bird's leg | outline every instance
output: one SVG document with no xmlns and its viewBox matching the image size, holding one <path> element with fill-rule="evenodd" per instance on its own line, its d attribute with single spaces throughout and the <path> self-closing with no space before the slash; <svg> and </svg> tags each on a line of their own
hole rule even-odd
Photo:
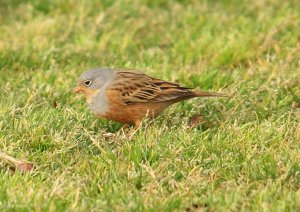
<svg viewBox="0 0 300 212">
<path fill-rule="evenodd" d="M 133 130 L 136 131 L 141 127 L 142 123 L 143 122 L 139 120 L 135 122 L 134 125 Z"/>
<path fill-rule="evenodd" d="M 128 124 L 124 124 L 116 133 L 116 135 L 125 134 L 127 134 L 125 132 L 129 130 L 130 126 Z"/>
<path fill-rule="evenodd" d="M 103 134 L 105 137 L 109 138 L 117 136 L 125 135 L 126 134 L 125 132 L 129 129 L 129 125 L 127 124 L 123 125 L 116 133 L 110 133 L 110 132 Z"/>
<path fill-rule="evenodd" d="M 126 136 L 130 139 L 133 137 L 142 125 L 142 121 L 138 120 L 134 123 L 134 126 L 132 130 L 130 130 L 127 134 L 126 132 Z"/>
<path fill-rule="evenodd" d="M 121 129 L 120 129 L 115 133 L 110 133 L 102 134 L 106 137 L 113 137 L 117 136 L 126 137 L 130 139 L 132 138 L 139 129 L 141 127 L 142 123 L 141 121 L 136 121 L 134 124 L 133 128 L 131 129 L 130 130 L 130 125 L 126 124 L 121 127 Z"/>
</svg>

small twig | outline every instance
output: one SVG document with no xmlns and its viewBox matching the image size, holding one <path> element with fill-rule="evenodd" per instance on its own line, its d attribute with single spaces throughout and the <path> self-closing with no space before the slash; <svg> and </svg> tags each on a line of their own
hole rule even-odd
<svg viewBox="0 0 300 212">
<path fill-rule="evenodd" d="M 0 152 L 0 159 L 2 159 L 10 163 L 14 164 L 17 169 L 23 172 L 27 172 L 33 169 L 33 164 L 25 161 L 20 160 L 8 155 L 5 153 L 1 151 Z"/>
</svg>

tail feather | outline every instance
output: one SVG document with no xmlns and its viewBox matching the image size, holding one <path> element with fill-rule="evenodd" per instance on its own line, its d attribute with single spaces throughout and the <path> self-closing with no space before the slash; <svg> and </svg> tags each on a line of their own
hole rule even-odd
<svg viewBox="0 0 300 212">
<path fill-rule="evenodd" d="M 212 92 L 208 92 L 194 91 L 195 97 L 229 97 L 229 95 L 221 93 Z"/>
</svg>

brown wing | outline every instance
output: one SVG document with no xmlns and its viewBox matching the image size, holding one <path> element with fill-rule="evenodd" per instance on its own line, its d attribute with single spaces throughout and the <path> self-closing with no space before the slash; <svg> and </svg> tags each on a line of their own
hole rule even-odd
<svg viewBox="0 0 300 212">
<path fill-rule="evenodd" d="M 116 73 L 116 77 L 112 85 L 106 89 L 113 91 L 118 91 L 120 94 L 121 101 L 125 104 L 141 103 L 150 102 L 156 102 L 169 101 L 179 99 L 186 99 L 195 96 L 195 93 L 189 88 L 183 87 L 176 83 L 168 82 L 158 79 L 153 78 L 145 74 L 134 72 L 124 71 L 120 71 Z"/>
</svg>

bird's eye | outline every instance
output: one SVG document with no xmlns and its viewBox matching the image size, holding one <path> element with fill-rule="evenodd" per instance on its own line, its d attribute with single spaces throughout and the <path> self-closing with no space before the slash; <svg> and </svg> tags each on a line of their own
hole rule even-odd
<svg viewBox="0 0 300 212">
<path fill-rule="evenodd" d="M 84 83 L 87 87 L 91 85 L 92 83 L 92 81 L 90 80 L 85 81 Z"/>
</svg>

